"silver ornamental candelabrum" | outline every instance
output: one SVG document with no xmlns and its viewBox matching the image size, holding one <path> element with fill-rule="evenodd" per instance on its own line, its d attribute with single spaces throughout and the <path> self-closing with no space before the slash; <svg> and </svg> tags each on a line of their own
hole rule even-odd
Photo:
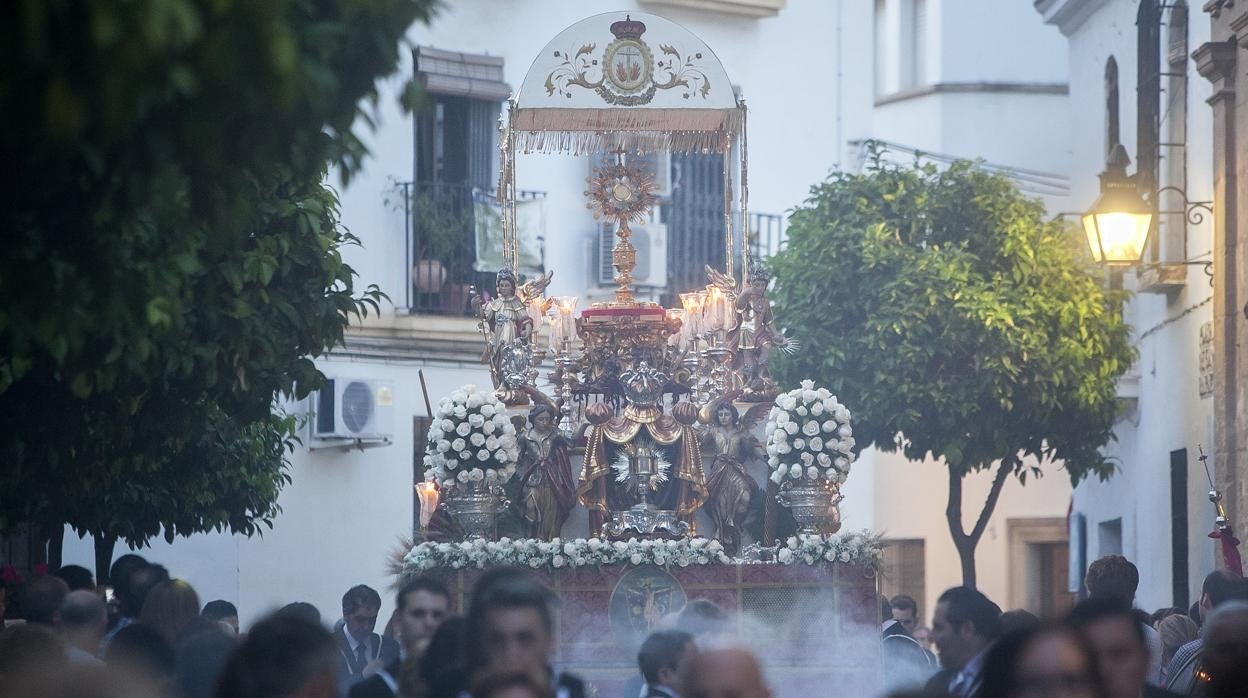
<svg viewBox="0 0 1248 698">
<path fill-rule="evenodd" d="M 785 480 L 777 497 L 777 501 L 790 510 L 799 527 L 797 533 L 801 535 L 829 535 L 837 532 L 841 526 L 841 519 L 838 505 L 844 499 L 838 488 L 822 480 L 804 479 L 798 480 Z"/>
<path fill-rule="evenodd" d="M 560 415 L 558 427 L 569 438 L 573 436 L 578 425 L 572 415 L 573 387 L 576 382 L 577 362 L 573 355 L 573 343 L 577 336 L 573 315 L 579 298 L 575 296 L 560 296 L 552 299 L 555 312 L 551 320 L 551 345 L 556 353 L 555 359 L 557 386 L 557 401 Z"/>
<path fill-rule="evenodd" d="M 499 485 L 482 482 L 457 483 L 450 488 L 443 500 L 443 505 L 463 533 L 465 539 L 482 538 L 493 540 L 497 538 L 497 516 L 510 506 L 510 502 Z"/>
<path fill-rule="evenodd" d="M 560 416 L 558 427 L 564 434 L 570 438 L 574 435 L 577 425 L 576 421 L 573 417 L 573 386 L 576 381 L 576 361 L 571 354 L 571 344 L 570 340 L 563 340 L 562 347 L 555 359 L 556 373 L 559 379 L 558 384 L 558 404 Z"/>
<path fill-rule="evenodd" d="M 726 347 L 725 330 L 717 330 L 709 334 L 708 341 L 709 346 L 702 353 L 706 363 L 710 368 L 705 383 L 707 387 L 707 399 L 705 404 L 724 395 L 728 389 L 729 363 L 732 357 L 732 352 Z"/>
</svg>

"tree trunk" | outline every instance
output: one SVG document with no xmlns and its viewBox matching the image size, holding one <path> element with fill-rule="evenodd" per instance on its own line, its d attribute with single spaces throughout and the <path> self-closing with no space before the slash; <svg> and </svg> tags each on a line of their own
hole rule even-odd
<svg viewBox="0 0 1248 698">
<path fill-rule="evenodd" d="M 949 488 L 946 517 L 952 538 L 959 555 L 964 586 L 974 589 L 977 583 L 977 573 L 975 563 L 975 550 L 985 530 L 997 503 L 1002 489 L 1014 467 L 1012 462 L 1004 461 L 999 464 L 984 504 L 971 531 L 966 532 L 962 522 L 962 493 L 964 474 L 949 468 Z"/>
<path fill-rule="evenodd" d="M 65 524 L 61 524 L 47 527 L 45 532 L 46 548 L 46 561 L 50 573 L 56 571 L 62 565 L 64 532 Z"/>
<path fill-rule="evenodd" d="M 97 584 L 102 586 L 111 583 L 109 576 L 112 559 L 117 537 L 113 535 L 101 536 L 97 534 L 94 538 L 94 553 Z"/>
</svg>

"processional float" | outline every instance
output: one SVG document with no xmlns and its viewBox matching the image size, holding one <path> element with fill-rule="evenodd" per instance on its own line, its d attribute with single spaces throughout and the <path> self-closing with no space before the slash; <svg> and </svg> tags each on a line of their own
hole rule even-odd
<svg viewBox="0 0 1248 698">
<path fill-rule="evenodd" d="M 756 620 L 748 632 L 780 695 L 818 695 L 834 684 L 848 695 L 872 695 L 878 687 L 879 652 L 875 570 L 880 558 L 879 538 L 867 532 L 839 534 L 839 489 L 854 453 L 849 411 L 811 381 L 781 393 L 767 368 L 772 353 L 799 350 L 774 325 L 764 269 L 753 260 L 742 222 L 748 220 L 746 113 L 718 59 L 704 43 L 676 24 L 657 16 L 618 12 L 590 17 L 561 32 L 537 57 L 502 118 L 499 200 L 503 210 L 503 263 L 493 292 L 474 297 L 492 382 L 489 388 L 465 387 L 440 400 L 432 422 L 420 488 L 422 521 L 431 535 L 395 560 L 398 575 L 445 574 L 457 609 L 483 570 L 504 565 L 534 570 L 560 597 L 558 641 L 551 661 L 589 679 L 603 697 L 629 696 L 639 643 L 664 620 L 695 599 Z M 546 295 L 551 273 L 527 280 L 517 278 L 517 154 L 611 154 L 588 178 L 585 197 L 595 216 L 614 227 L 614 296 L 577 312 L 577 297 Z M 635 298 L 630 275 L 637 260 L 630 229 L 655 202 L 652 177 L 636 164 L 638 154 L 665 150 L 723 157 L 724 268 L 707 270 L 707 286 L 682 294 L 679 308 Z M 800 527 L 792 537 L 754 527 L 762 511 L 779 519 L 783 501 Z M 497 538 L 496 520 L 503 511 L 521 516 L 529 528 L 519 537 Z M 561 535 L 576 508 L 589 510 L 584 537 Z M 454 522 L 434 534 L 438 497 Z M 550 388 L 543 391 L 537 378 L 550 359 Z M 768 421 L 762 440 L 750 432 L 765 415 Z M 572 463 L 578 455 L 584 459 L 578 477 Z M 720 629 L 737 633 L 735 620 Z"/>
<path fill-rule="evenodd" d="M 750 430 L 771 408 L 779 391 L 767 365 L 773 351 L 798 351 L 798 343 L 777 330 L 767 296 L 768 272 L 753 258 L 745 224 L 748 219 L 747 110 L 714 52 L 687 30 L 659 16 L 610 13 L 579 21 L 556 36 L 535 60 L 501 120 L 498 198 L 502 210 L 503 262 L 493 294 L 477 293 L 473 298 L 496 399 L 513 415 L 529 411 L 530 425 L 517 433 L 521 502 L 535 537 L 554 538 L 575 504 L 589 509 L 590 534 L 607 538 L 687 536 L 695 527 L 695 512 L 704 508 L 714 525 L 713 535 L 736 554 L 744 518 L 761 511 L 764 495 L 745 465 L 765 463 L 768 455 Z M 614 297 L 577 311 L 577 297 L 544 295 L 554 271 L 522 283 L 518 277 L 517 154 L 611 155 L 588 177 L 585 198 L 595 217 L 614 228 Z M 632 273 L 637 260 L 629 226 L 645 219 L 656 202 L 654 176 L 636 163 L 640 155 L 660 150 L 722 156 L 724 269 L 707 268 L 706 287 L 680 294 L 679 308 L 635 298 Z M 500 510 L 498 475 L 476 483 L 460 474 L 459 491 L 476 490 L 470 501 L 445 502 L 462 523 L 476 517 L 471 531 L 488 535 L 492 514 Z M 823 487 L 786 497 L 810 532 L 832 533 L 839 527 L 838 494 Z M 463 451 L 431 438 L 434 466 L 474 452 L 467 440 Z M 568 453 L 584 445 L 584 459 L 578 483 L 572 481 Z M 540 366 L 552 357 L 551 394 L 539 390 Z"/>
</svg>

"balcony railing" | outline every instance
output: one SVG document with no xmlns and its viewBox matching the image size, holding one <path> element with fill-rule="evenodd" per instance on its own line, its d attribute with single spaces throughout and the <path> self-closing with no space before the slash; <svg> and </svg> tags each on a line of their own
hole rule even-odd
<svg viewBox="0 0 1248 698">
<path fill-rule="evenodd" d="M 466 185 L 435 182 L 402 182 L 397 185 L 403 202 L 407 246 L 406 257 L 409 280 L 405 304 L 409 312 L 416 314 L 471 315 L 470 291 L 473 286 L 492 293 L 496 268 L 482 268 L 477 252 L 479 235 L 497 236 L 500 212 L 493 192 Z M 545 192 L 519 191 L 517 197 L 520 202 L 545 198 Z"/>
<path fill-rule="evenodd" d="M 763 213 L 750 213 L 749 238 L 751 246 L 751 257 L 755 260 L 762 260 L 778 252 L 785 240 L 785 221 L 782 215 Z"/>
</svg>

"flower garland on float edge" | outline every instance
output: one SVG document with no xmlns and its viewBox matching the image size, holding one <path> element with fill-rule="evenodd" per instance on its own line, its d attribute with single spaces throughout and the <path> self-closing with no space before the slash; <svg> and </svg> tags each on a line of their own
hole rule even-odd
<svg viewBox="0 0 1248 698">
<path fill-rule="evenodd" d="M 640 566 L 653 565 L 667 568 L 723 564 L 756 564 L 767 560 L 728 557 L 719 541 L 703 538 L 668 540 L 650 540 L 606 541 L 598 538 L 541 540 L 503 538 L 497 541 L 478 539 L 456 542 L 426 542 L 415 545 L 402 559 L 402 574 L 417 574 L 436 569 L 452 570 L 506 566 L 549 570 L 610 565 Z M 827 536 L 811 535 L 793 536 L 775 546 L 758 548 L 760 552 L 781 564 L 805 564 L 838 563 L 859 565 L 877 569 L 880 561 L 882 546 L 880 535 L 864 530 Z"/>
</svg>

